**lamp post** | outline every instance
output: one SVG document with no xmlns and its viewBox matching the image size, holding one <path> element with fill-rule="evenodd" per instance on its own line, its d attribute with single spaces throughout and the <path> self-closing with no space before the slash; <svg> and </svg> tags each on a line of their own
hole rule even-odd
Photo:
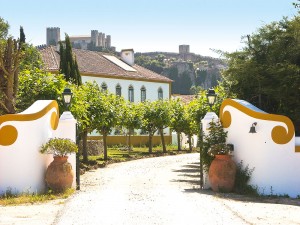
<svg viewBox="0 0 300 225">
<path fill-rule="evenodd" d="M 201 120 L 200 125 L 200 186 L 202 190 L 204 185 L 203 177 L 204 179 L 203 168 L 203 163 L 201 155 L 201 151 L 203 150 L 203 137 L 204 135 L 203 128 L 207 129 L 207 125 L 215 118 L 217 118 L 217 115 L 213 112 L 207 112 L 203 119 Z M 210 111 L 212 111 L 212 107 L 214 104 L 216 100 L 217 95 L 214 90 L 215 89 L 209 89 L 206 94 L 207 100 L 208 103 L 210 107 Z M 205 127 L 203 127 L 203 123 L 205 123 Z"/>
<path fill-rule="evenodd" d="M 63 112 L 62 118 L 65 120 L 74 120 L 76 121 L 73 116 L 69 110 L 69 108 L 71 104 L 73 94 L 70 88 L 65 88 L 62 94 L 63 100 L 63 102 L 65 106 L 67 111 Z M 76 153 L 76 190 L 80 190 L 80 176 L 79 159 L 79 153 Z M 77 124 L 76 122 L 75 137 L 76 135 L 75 141 L 76 139 L 76 144 L 78 145 L 77 130 Z"/>
<path fill-rule="evenodd" d="M 209 107 L 210 105 L 210 109 L 212 112 L 212 107 L 214 104 L 217 96 L 214 90 L 215 89 L 209 89 L 206 94 L 206 96 L 208 101 Z"/>
<path fill-rule="evenodd" d="M 64 105 L 66 106 L 67 111 L 69 111 L 69 107 L 71 103 L 73 93 L 72 93 L 70 88 L 65 88 L 63 93 L 62 93 Z"/>
</svg>

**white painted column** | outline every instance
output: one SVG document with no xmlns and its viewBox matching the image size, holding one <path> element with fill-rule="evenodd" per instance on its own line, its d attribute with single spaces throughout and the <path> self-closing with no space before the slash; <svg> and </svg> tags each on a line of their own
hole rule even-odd
<svg viewBox="0 0 300 225">
<path fill-rule="evenodd" d="M 213 121 L 211 120 L 218 121 L 219 118 L 218 117 L 216 114 L 217 113 L 211 112 L 207 112 L 203 119 L 201 120 L 202 126 L 203 131 L 204 135 L 208 135 L 209 131 L 209 125 L 210 127 L 209 123 Z"/>
<path fill-rule="evenodd" d="M 74 117 L 69 111 L 65 111 L 60 117 L 58 127 L 54 134 L 54 137 L 61 138 L 66 138 L 76 142 L 76 124 L 77 122 Z M 75 188 L 76 188 L 76 155 L 77 154 L 73 153 L 68 156 L 68 161 L 71 163 L 74 175 L 74 177 L 72 187 Z"/>
<path fill-rule="evenodd" d="M 210 127 L 209 123 L 213 121 L 211 120 L 217 121 L 219 119 L 215 112 L 207 112 L 203 119 L 201 121 L 202 126 L 202 130 L 203 140 L 205 135 L 208 135 L 209 131 L 209 127 Z M 203 188 L 205 189 L 209 189 L 211 186 L 208 178 L 208 174 L 204 171 L 203 178 Z"/>
</svg>

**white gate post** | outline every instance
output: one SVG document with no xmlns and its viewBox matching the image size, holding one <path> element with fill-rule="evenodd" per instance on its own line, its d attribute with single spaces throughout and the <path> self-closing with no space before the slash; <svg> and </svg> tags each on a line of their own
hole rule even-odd
<svg viewBox="0 0 300 225">
<path fill-rule="evenodd" d="M 201 120 L 202 128 L 202 132 L 203 138 L 202 136 L 203 140 L 205 136 L 208 135 L 209 131 L 209 123 L 213 121 L 211 120 L 217 121 L 219 119 L 215 112 L 207 112 L 203 119 Z M 208 178 L 208 174 L 205 172 L 204 171 L 203 178 L 203 188 L 206 189 L 210 188 L 211 186 Z"/>
<path fill-rule="evenodd" d="M 70 111 L 66 111 L 60 116 L 58 127 L 54 135 L 55 137 L 60 138 L 66 138 L 76 142 L 76 126 L 77 122 L 74 117 L 71 113 Z M 68 160 L 71 164 L 73 169 L 74 177 L 72 185 L 73 188 L 77 187 L 76 186 L 76 155 L 77 154 L 73 153 L 68 156 Z"/>
</svg>

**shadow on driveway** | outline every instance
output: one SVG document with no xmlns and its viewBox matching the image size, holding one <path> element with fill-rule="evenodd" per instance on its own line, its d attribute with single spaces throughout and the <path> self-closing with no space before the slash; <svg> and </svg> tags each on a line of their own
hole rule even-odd
<svg viewBox="0 0 300 225">
<path fill-rule="evenodd" d="M 183 182 L 188 184 L 192 188 L 184 189 L 184 193 L 196 193 L 214 196 L 218 198 L 231 200 L 235 201 L 250 202 L 261 203 L 280 204 L 289 205 L 300 206 L 300 198 L 291 198 L 276 196 L 250 196 L 242 195 L 234 193 L 216 193 L 209 189 L 200 189 L 200 165 L 199 161 L 191 163 L 182 166 L 182 169 L 172 170 L 176 173 L 179 179 L 170 180 L 173 182 Z"/>
</svg>

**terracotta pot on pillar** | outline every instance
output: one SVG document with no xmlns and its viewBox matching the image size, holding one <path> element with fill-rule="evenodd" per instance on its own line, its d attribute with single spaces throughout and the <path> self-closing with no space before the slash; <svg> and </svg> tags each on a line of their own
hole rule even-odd
<svg viewBox="0 0 300 225">
<path fill-rule="evenodd" d="M 212 190 L 216 192 L 230 192 L 233 190 L 235 181 L 236 170 L 236 166 L 234 162 L 231 158 L 231 155 L 215 155 L 215 159 L 212 162 L 209 169 L 209 182 L 210 180 Z"/>
<path fill-rule="evenodd" d="M 51 162 L 47 169 L 46 174 L 46 179 L 45 179 L 47 184 L 53 191 L 58 192 L 62 192 L 69 188 L 73 187 L 72 186 L 74 174 L 73 175 L 72 165 L 67 161 L 68 157 L 66 156 L 54 156 L 54 161 Z"/>
</svg>

